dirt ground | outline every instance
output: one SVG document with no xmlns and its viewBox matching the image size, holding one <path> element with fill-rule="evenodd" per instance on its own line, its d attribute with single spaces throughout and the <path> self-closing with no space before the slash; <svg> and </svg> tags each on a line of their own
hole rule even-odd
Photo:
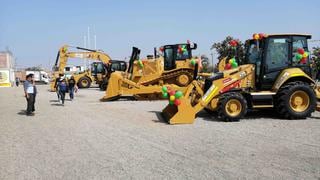
<svg viewBox="0 0 320 180">
<path fill-rule="evenodd" d="M 56 94 L 47 91 L 48 86 L 38 86 L 39 91 L 36 104 L 36 115 L 32 117 L 25 116 L 24 111 L 26 105 L 22 88 L 0 88 L 0 179 L 168 179 L 320 179 L 320 113 L 314 113 L 312 117 L 306 120 L 279 120 L 272 111 L 250 112 L 246 118 L 239 122 L 229 123 L 219 121 L 204 112 L 200 112 L 194 124 L 188 125 L 169 125 L 159 120 L 159 113 L 167 103 L 166 101 L 134 101 L 98 102 L 104 93 L 94 88 L 79 91 L 74 101 L 67 101 L 64 107 L 57 102 Z"/>
</svg>

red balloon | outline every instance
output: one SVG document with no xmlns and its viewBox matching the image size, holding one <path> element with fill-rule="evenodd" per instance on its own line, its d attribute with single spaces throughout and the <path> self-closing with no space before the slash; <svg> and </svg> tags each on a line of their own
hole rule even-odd
<svg viewBox="0 0 320 180">
<path fill-rule="evenodd" d="M 164 51 L 164 47 L 160 47 L 160 51 L 163 52 Z"/>
<path fill-rule="evenodd" d="M 265 34 L 263 33 L 259 33 L 259 38 L 261 39 L 265 37 Z"/>
<path fill-rule="evenodd" d="M 229 45 L 233 47 L 237 46 L 238 42 L 235 40 L 231 40 L 229 43 Z"/>
<path fill-rule="evenodd" d="M 179 99 L 175 99 L 174 102 L 175 105 L 178 106 L 181 104 L 181 100 Z"/>
<path fill-rule="evenodd" d="M 301 64 L 306 64 L 307 62 L 307 58 L 305 57 L 303 57 L 300 61 Z"/>
<path fill-rule="evenodd" d="M 228 70 L 232 68 L 232 65 L 229 63 L 225 65 L 225 69 Z"/>
<path fill-rule="evenodd" d="M 298 48 L 297 51 L 299 54 L 303 55 L 304 53 L 305 52 L 303 48 Z"/>
<path fill-rule="evenodd" d="M 169 93 L 170 96 L 174 96 L 176 92 L 174 90 L 170 90 Z"/>
</svg>

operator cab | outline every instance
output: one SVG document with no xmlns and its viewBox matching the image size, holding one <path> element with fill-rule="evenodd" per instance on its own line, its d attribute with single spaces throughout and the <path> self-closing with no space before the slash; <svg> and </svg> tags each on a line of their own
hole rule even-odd
<svg viewBox="0 0 320 180">
<path fill-rule="evenodd" d="M 111 65 L 107 65 L 102 62 L 93 62 L 91 65 L 91 71 L 93 76 L 97 76 L 99 74 L 105 74 L 109 72 L 110 73 L 116 71 L 126 71 L 127 65 L 125 61 L 117 60 L 112 60 L 110 61 Z"/>
<path fill-rule="evenodd" d="M 163 46 L 164 56 L 164 70 L 171 70 L 176 68 L 176 61 L 180 61 L 193 58 L 192 57 L 192 50 L 194 50 L 198 47 L 196 43 L 192 44 L 187 43 L 189 44 L 183 44 L 167 45 Z M 186 49 L 185 51 L 179 51 L 179 47 L 180 49 L 182 47 Z"/>
<path fill-rule="evenodd" d="M 246 43 L 246 54 L 245 63 L 250 64 L 255 64 L 256 68 L 256 86 L 258 90 L 270 90 L 274 84 L 274 83 L 283 69 L 296 67 L 300 68 L 307 74 L 311 77 L 311 73 L 310 60 L 308 55 L 305 60 L 306 61 L 302 61 L 297 58 L 299 49 L 309 53 L 307 40 L 311 38 L 311 35 L 297 34 L 277 34 L 275 35 L 269 35 L 263 39 L 257 40 L 248 40 Z"/>
</svg>

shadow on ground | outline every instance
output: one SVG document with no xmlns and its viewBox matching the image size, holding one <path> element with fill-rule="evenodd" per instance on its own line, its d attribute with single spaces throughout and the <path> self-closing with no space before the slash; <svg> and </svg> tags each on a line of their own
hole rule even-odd
<svg viewBox="0 0 320 180">
<path fill-rule="evenodd" d="M 26 110 L 21 110 L 16 114 L 21 115 L 26 115 Z"/>
<path fill-rule="evenodd" d="M 264 109 L 262 110 L 249 110 L 244 118 L 241 119 L 244 120 L 258 120 L 262 119 L 279 120 L 289 120 L 281 118 L 279 114 L 273 109 Z M 208 112 L 204 110 L 203 110 L 198 113 L 197 113 L 196 117 L 202 118 L 202 120 L 216 122 L 226 122 L 219 119 L 218 116 L 217 112 Z M 163 116 L 161 111 L 148 111 L 151 113 L 155 113 L 157 117 L 157 120 L 151 120 L 157 123 L 167 123 L 164 116 Z M 311 116 L 311 118 L 318 119 L 320 119 L 320 117 L 317 117 Z M 305 120 L 303 119 L 297 119 L 300 120 Z"/>
</svg>

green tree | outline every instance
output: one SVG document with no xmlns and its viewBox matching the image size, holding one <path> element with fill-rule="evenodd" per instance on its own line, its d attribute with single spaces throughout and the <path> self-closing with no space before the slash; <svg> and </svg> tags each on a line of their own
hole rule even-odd
<svg viewBox="0 0 320 180">
<path fill-rule="evenodd" d="M 228 59 L 235 57 L 239 64 L 240 63 L 244 60 L 245 55 L 245 51 L 244 44 L 240 40 L 236 39 L 231 36 L 227 36 L 223 41 L 216 43 L 215 43 L 211 46 L 211 50 L 214 49 L 217 51 L 218 55 L 218 59 L 219 61 L 225 57 Z M 234 49 L 231 45 L 230 47 L 230 43 L 232 40 L 236 40 L 237 41 L 237 45 Z"/>
</svg>

